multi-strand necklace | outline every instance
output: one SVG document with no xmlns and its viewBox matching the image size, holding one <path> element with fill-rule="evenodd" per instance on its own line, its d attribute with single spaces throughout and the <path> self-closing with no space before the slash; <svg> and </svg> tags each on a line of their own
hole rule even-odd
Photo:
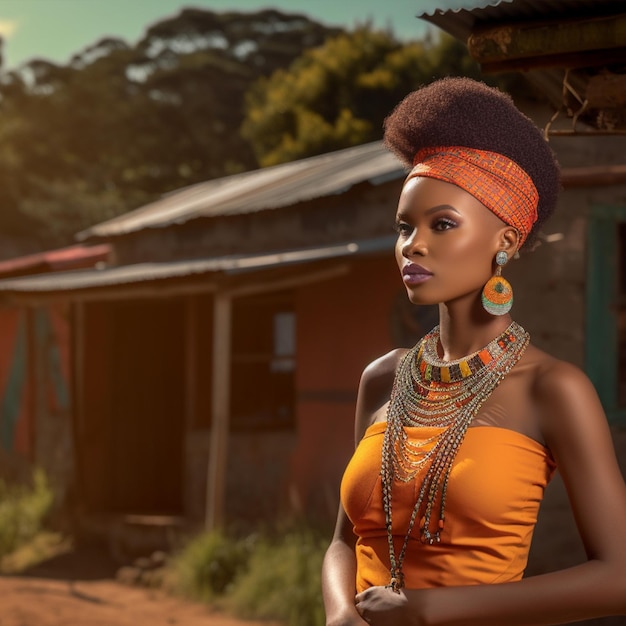
<svg viewBox="0 0 626 626">
<path fill-rule="evenodd" d="M 396 591 L 404 586 L 402 566 L 416 519 L 420 514 L 419 539 L 428 544 L 439 543 L 445 523 L 445 506 L 448 481 L 453 462 L 470 424 L 484 402 L 521 357 L 529 343 L 529 334 L 514 321 L 504 332 L 485 347 L 469 356 L 453 361 L 444 361 L 438 357 L 439 326 L 432 330 L 403 358 L 396 373 L 387 414 L 387 424 L 383 441 L 381 473 L 384 511 L 390 558 L 390 587 Z M 395 479 L 405 483 L 412 482 L 422 469 L 425 473 L 411 516 L 402 547 L 397 555 L 394 547 L 392 521 L 392 487 Z M 437 434 L 418 441 L 410 440 L 404 427 L 436 427 Z"/>
</svg>

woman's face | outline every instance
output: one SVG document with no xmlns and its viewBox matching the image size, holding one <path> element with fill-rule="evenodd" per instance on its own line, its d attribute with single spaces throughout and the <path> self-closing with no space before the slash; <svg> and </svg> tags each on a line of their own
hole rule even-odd
<svg viewBox="0 0 626 626">
<path fill-rule="evenodd" d="M 466 191 L 455 185 L 435 179 L 423 177 L 415 177 L 406 182 L 400 196 L 396 218 L 398 237 L 396 248 L 396 259 L 410 299 L 414 304 L 427 304 L 448 303 L 464 297 L 477 297 L 486 282 L 493 274 L 493 265 L 496 252 L 502 248 L 502 234 L 508 228 L 500 219 Z"/>
</svg>

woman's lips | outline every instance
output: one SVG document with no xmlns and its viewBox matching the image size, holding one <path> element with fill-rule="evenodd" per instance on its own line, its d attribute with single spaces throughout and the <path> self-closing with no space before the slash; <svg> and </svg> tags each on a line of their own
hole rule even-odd
<svg viewBox="0 0 626 626">
<path fill-rule="evenodd" d="M 428 280 L 433 274 L 423 267 L 416 264 L 407 264 L 402 269 L 402 276 L 403 280 L 406 285 L 418 285 Z"/>
</svg>

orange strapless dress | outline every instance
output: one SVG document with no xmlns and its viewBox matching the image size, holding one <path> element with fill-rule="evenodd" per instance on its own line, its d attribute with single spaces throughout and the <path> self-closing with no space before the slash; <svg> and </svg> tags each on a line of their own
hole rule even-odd
<svg viewBox="0 0 626 626">
<path fill-rule="evenodd" d="M 548 450 L 541 444 L 515 431 L 493 426 L 474 426 L 469 428 L 452 467 L 446 498 L 446 522 L 439 544 L 427 545 L 417 538 L 417 522 L 410 538 L 403 566 L 406 588 L 414 588 L 497 583 L 520 580 L 526 566 L 532 536 L 544 490 L 556 468 Z M 341 500 L 358 538 L 356 549 L 357 571 L 356 590 L 361 591 L 371 586 L 389 584 L 390 567 L 380 473 L 382 444 L 386 423 L 374 423 L 368 428 L 345 471 L 341 487 Z M 397 555 L 401 549 L 423 475 L 419 473 L 411 483 L 395 482 L 393 488 L 393 532 Z M 426 440 L 436 434 L 437 428 L 408 427 L 409 438 Z"/>
</svg>

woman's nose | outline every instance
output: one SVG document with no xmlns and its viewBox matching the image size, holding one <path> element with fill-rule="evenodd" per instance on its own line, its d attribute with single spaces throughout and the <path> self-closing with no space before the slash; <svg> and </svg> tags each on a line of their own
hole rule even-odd
<svg viewBox="0 0 626 626">
<path fill-rule="evenodd" d="M 414 229 L 410 236 L 406 240 L 402 246 L 402 254 L 407 258 L 414 255 L 425 256 L 427 249 L 426 244 L 423 237 L 419 233 L 418 229 Z"/>
</svg>

